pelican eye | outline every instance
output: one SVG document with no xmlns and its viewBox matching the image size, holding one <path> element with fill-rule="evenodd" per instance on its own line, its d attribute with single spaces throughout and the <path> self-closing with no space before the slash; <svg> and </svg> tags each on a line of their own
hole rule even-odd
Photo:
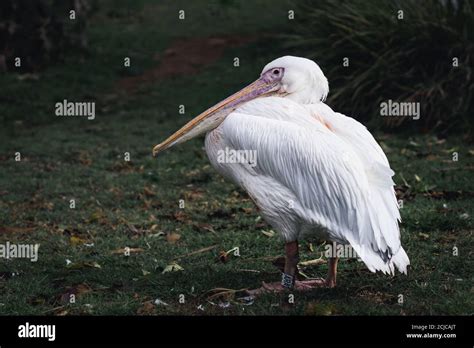
<svg viewBox="0 0 474 348">
<path fill-rule="evenodd" d="M 280 73 L 281 72 L 277 69 L 275 69 L 272 71 L 273 75 L 279 75 Z"/>
</svg>

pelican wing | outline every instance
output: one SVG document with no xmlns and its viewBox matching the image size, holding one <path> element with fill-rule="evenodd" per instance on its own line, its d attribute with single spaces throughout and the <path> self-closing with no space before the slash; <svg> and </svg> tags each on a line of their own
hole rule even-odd
<svg viewBox="0 0 474 348">
<path fill-rule="evenodd" d="M 293 103 L 281 105 L 269 111 L 268 105 L 271 101 L 267 99 L 265 107 L 259 109 L 257 104 L 245 107 L 229 115 L 221 125 L 221 131 L 229 147 L 238 150 L 257 151 L 257 163 L 253 171 L 258 175 L 271 178 L 292 192 L 297 201 L 295 211 L 302 219 L 326 228 L 334 240 L 351 244 L 371 271 L 380 270 L 393 273 L 394 263 L 402 272 L 406 272 L 407 257 L 400 245 L 397 216 L 387 216 L 383 213 L 383 219 L 378 218 L 378 207 L 374 203 L 378 194 L 378 185 L 375 190 L 363 162 L 351 146 L 327 127 L 313 118 L 308 111 Z"/>
<path fill-rule="evenodd" d="M 390 166 L 387 158 L 381 147 L 363 124 L 352 118 L 335 112 L 324 103 L 320 103 L 303 106 L 310 112 L 312 117 L 323 122 L 330 127 L 334 134 L 352 148 L 360 160 L 362 162 L 372 190 L 372 203 L 377 209 L 379 220 L 391 223 L 393 225 L 391 229 L 398 231 L 398 221 L 401 221 L 398 204 L 396 197 L 392 178 L 394 173 Z M 385 236 L 392 239 L 389 244 L 396 246 L 399 241 L 399 233 L 393 233 Z M 392 219 L 396 216 L 396 220 Z"/>
</svg>

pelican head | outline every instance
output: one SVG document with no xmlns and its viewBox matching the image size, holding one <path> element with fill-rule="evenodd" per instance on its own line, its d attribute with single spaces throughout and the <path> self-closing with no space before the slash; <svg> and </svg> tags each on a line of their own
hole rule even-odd
<svg viewBox="0 0 474 348">
<path fill-rule="evenodd" d="M 323 101 L 326 97 L 329 90 L 327 79 L 317 64 L 311 60 L 305 58 L 290 56 L 284 56 L 267 64 L 258 79 L 238 92 L 228 97 L 191 120 L 167 139 L 153 148 L 153 156 L 177 144 L 181 143 L 213 129 L 223 122 L 226 116 L 245 103 L 253 99 L 271 96 L 285 97 L 293 100 L 298 103 L 307 104 Z"/>
</svg>

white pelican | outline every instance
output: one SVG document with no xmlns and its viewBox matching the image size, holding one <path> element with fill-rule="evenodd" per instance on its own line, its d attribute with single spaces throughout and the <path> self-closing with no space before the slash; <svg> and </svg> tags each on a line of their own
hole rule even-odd
<svg viewBox="0 0 474 348">
<path fill-rule="evenodd" d="M 281 283 L 264 284 L 263 290 L 282 291 L 288 289 L 307 290 L 317 286 L 335 287 L 338 257 L 328 258 L 329 271 L 326 279 L 300 281 L 296 279 L 298 256 L 298 241 L 311 234 L 328 241 L 351 246 L 370 270 L 393 274 L 395 268 L 406 274 L 409 259 L 401 245 L 399 227 L 400 216 L 392 179 L 394 174 L 383 151 L 366 127 L 354 119 L 333 111 L 324 101 L 329 91 L 327 79 L 317 64 L 306 58 L 287 56 L 272 61 L 264 67 L 259 79 L 199 115 L 152 150 L 155 156 L 162 151 L 206 132 L 205 147 L 210 161 L 216 170 L 243 188 L 259 208 L 263 217 L 281 236 L 285 243 L 285 263 Z M 249 163 L 244 155 L 237 164 L 222 160 L 221 152 L 230 150 L 256 151 L 256 163 Z"/>
</svg>

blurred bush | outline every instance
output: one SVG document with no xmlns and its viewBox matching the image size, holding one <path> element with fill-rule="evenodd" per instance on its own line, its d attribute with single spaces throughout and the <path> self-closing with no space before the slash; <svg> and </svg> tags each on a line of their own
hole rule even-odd
<svg viewBox="0 0 474 348">
<path fill-rule="evenodd" d="M 331 91 L 327 102 L 337 110 L 369 123 L 373 126 L 412 129 L 443 133 L 462 130 L 472 134 L 474 116 L 473 111 L 474 84 L 472 79 L 474 62 L 474 17 L 472 0 L 428 0 L 424 1 L 408 0 L 352 0 L 343 1 L 322 0 L 315 2 L 308 0 L 300 0 L 295 3 L 297 19 L 292 33 L 286 36 L 286 45 L 301 54 L 317 61 L 329 79 Z M 380 117 L 380 102 L 389 100 L 420 102 L 421 118 L 417 122 L 405 117 Z M 343 57 L 349 58 L 349 67 L 343 67 Z M 454 58 L 458 58 L 458 67 L 453 66 Z M 402 10 L 403 19 L 398 18 Z"/>
<path fill-rule="evenodd" d="M 27 71 L 32 71 L 40 69 L 46 65 L 59 60 L 69 51 L 83 51 L 87 45 L 87 41 L 85 33 L 87 14 L 92 10 L 88 0 L 0 0 L 0 71 L 12 70 Z M 21 58 L 21 70 L 15 67 L 15 57 Z M 70 18 L 70 10 L 75 10 L 75 19 Z"/>
</svg>

